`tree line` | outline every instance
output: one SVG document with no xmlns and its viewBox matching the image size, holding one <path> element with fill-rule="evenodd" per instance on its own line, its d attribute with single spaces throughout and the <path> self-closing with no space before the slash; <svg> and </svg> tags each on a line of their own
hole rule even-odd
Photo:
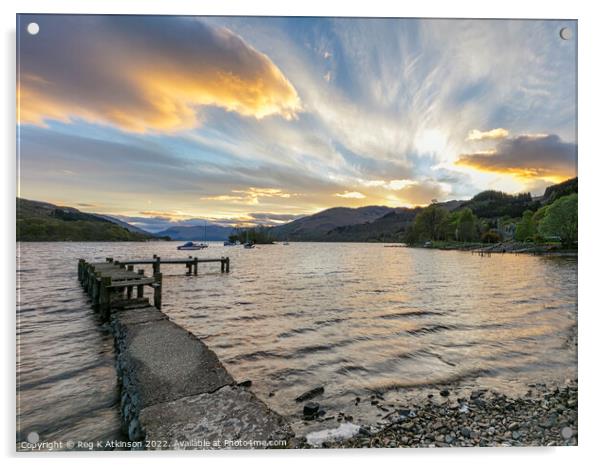
<svg viewBox="0 0 602 466">
<path fill-rule="evenodd" d="M 229 241 L 234 242 L 238 241 L 242 243 L 246 243 L 249 242 L 255 244 L 270 244 L 274 242 L 274 238 L 269 227 L 261 226 L 245 228 L 236 228 L 233 234 L 229 235 Z"/>
<path fill-rule="evenodd" d="M 558 198 L 550 204 L 539 207 L 536 211 L 528 209 L 522 211 L 522 215 L 515 222 L 507 216 L 502 218 L 479 218 L 471 208 L 466 207 L 450 212 L 439 204 L 432 204 L 417 214 L 415 220 L 406 231 L 404 241 L 409 244 L 416 244 L 428 241 L 448 241 L 495 243 L 503 241 L 503 234 L 500 230 L 500 225 L 515 225 L 514 239 L 518 241 L 542 243 L 549 241 L 560 241 L 564 247 L 573 247 L 577 240 L 578 226 L 578 197 L 577 192 L 569 195 Z"/>
</svg>

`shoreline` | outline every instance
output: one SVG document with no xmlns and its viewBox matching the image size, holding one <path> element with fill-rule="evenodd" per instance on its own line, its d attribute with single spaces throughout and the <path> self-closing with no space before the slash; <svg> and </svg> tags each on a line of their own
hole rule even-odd
<svg viewBox="0 0 602 466">
<path fill-rule="evenodd" d="M 526 243 L 511 241 L 491 244 L 483 243 L 464 243 L 441 241 L 434 241 L 429 245 L 414 245 L 408 245 L 405 247 L 420 249 L 429 249 L 446 250 L 463 251 L 481 254 L 502 254 L 506 253 L 511 254 L 525 254 L 555 256 L 561 256 L 578 257 L 578 249 L 563 249 L 551 244 L 542 244 Z"/>
<path fill-rule="evenodd" d="M 297 448 L 406 448 L 527 446 L 573 446 L 578 444 L 577 410 L 578 380 L 567 380 L 564 385 L 548 386 L 544 384 L 530 384 L 529 389 L 523 396 L 511 397 L 485 388 L 473 390 L 469 397 L 461 397 L 453 387 L 443 388 L 439 393 L 443 400 L 439 402 L 435 396 L 429 394 L 429 399 L 422 403 L 396 406 L 388 416 L 387 422 L 379 427 L 371 426 L 357 426 L 351 438 L 339 436 L 334 431 L 332 438 L 325 437 L 324 442 L 310 444 L 306 438 L 302 439 Z"/>
</svg>

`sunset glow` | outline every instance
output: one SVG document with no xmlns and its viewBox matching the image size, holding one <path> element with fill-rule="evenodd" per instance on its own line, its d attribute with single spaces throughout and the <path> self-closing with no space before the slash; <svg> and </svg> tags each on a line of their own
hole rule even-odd
<svg viewBox="0 0 602 466">
<path fill-rule="evenodd" d="M 198 17 L 151 17 L 24 15 L 19 25 L 18 113 L 21 174 L 18 196 L 72 206 L 84 211 L 115 214 L 144 226 L 144 219 L 177 223 L 200 217 L 226 223 L 278 223 L 331 207 L 378 205 L 403 206 L 426 205 L 435 200 L 467 199 L 486 188 L 540 194 L 548 185 L 576 176 L 576 41 L 562 41 L 557 32 L 567 21 L 528 21 Z M 24 34 L 28 22 L 40 23 L 39 35 Z"/>
</svg>

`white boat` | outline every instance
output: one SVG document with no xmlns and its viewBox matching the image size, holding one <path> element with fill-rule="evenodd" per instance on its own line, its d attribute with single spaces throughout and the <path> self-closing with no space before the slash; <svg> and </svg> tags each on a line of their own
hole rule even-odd
<svg viewBox="0 0 602 466">
<path fill-rule="evenodd" d="M 190 241 L 189 241 L 184 244 L 180 246 L 177 247 L 178 250 L 198 250 L 208 248 L 208 244 L 204 242 L 199 243 Z M 206 228 L 207 226 L 205 221 L 204 230 L 204 237 L 203 241 L 206 241 Z"/>
<path fill-rule="evenodd" d="M 203 249 L 208 247 L 208 245 L 203 243 L 197 243 L 191 242 L 189 241 L 184 244 L 177 247 L 178 250 L 198 250 Z"/>
</svg>

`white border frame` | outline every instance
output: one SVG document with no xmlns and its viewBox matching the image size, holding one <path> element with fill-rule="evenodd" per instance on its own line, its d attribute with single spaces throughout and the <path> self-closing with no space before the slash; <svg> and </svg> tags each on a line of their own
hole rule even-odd
<svg viewBox="0 0 602 466">
<path fill-rule="evenodd" d="M 2 276 L 0 294 L 4 301 L 3 383 L 1 387 L 5 408 L 0 434 L 4 454 L 11 462 L 18 458 L 26 464 L 39 460 L 63 462 L 69 460 L 97 463 L 109 461 L 126 461 L 130 464 L 164 463 L 168 457 L 192 463 L 241 463 L 256 465 L 287 462 L 290 466 L 318 461 L 331 463 L 340 461 L 346 464 L 364 464 L 367 460 L 381 463 L 420 462 L 420 466 L 445 463 L 504 465 L 544 461 L 548 464 L 587 463 L 598 455 L 596 449 L 601 434 L 600 401 L 601 377 L 600 372 L 598 334 L 602 328 L 601 307 L 595 290 L 600 287 L 600 253 L 596 246 L 602 232 L 601 211 L 602 193 L 595 180 L 602 173 L 600 161 L 602 154 L 599 137 L 600 87 L 602 80 L 600 55 L 602 19 L 595 11 L 595 2 L 564 1 L 528 2 L 521 0 L 506 0 L 502 2 L 488 2 L 481 0 L 421 1 L 395 4 L 391 0 L 349 1 L 339 3 L 314 0 L 295 2 L 276 0 L 231 0 L 219 2 L 172 0 L 167 1 L 103 0 L 72 1 L 68 0 L 5 0 L 0 3 L 3 45 L 0 77 L 3 107 L 0 113 L 3 144 L 3 181 L 1 190 L 4 221 L 2 229 Z M 357 16 L 509 18 L 544 18 L 579 19 L 579 164 L 581 221 L 579 231 L 580 253 L 579 264 L 579 447 L 486 449 L 356 450 L 208 452 L 122 453 L 15 453 L 15 313 L 15 275 L 14 271 L 15 245 L 16 152 L 15 145 L 15 13 L 81 13 L 214 15 Z"/>
</svg>

